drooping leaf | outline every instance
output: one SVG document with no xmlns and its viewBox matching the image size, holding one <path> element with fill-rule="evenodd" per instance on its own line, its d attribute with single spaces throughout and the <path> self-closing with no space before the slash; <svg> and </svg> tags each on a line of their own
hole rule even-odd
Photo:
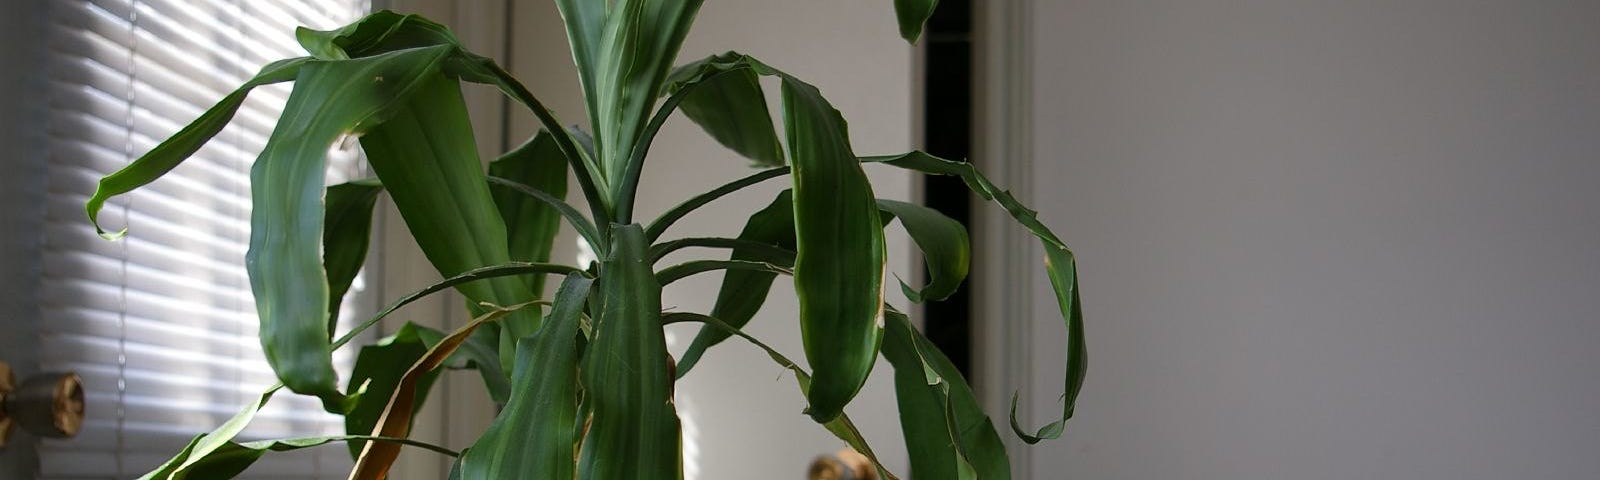
<svg viewBox="0 0 1600 480">
<path fill-rule="evenodd" d="M 459 78 L 463 81 L 494 85 L 506 95 L 522 104 L 534 114 L 546 132 L 551 132 L 558 148 L 572 169 L 590 207 L 593 222 L 599 225 L 606 225 L 611 219 L 611 198 L 600 193 L 610 188 L 596 159 L 594 141 L 578 132 L 568 131 L 552 112 L 519 81 L 491 59 L 464 53 L 450 59 L 445 66 L 446 72 Z M 610 245 L 602 241 L 594 247 L 600 251 Z M 603 230 L 599 233 L 603 237 L 608 233 Z"/>
<path fill-rule="evenodd" d="M 323 181 L 326 151 L 341 135 L 371 129 L 396 115 L 397 107 L 416 97 L 426 78 L 438 75 L 439 64 L 449 50 L 442 46 L 394 52 L 355 60 L 309 62 L 302 66 L 280 120 L 251 170 L 252 201 L 250 246 L 245 259 L 260 318 L 260 336 L 268 360 L 287 387 L 296 392 L 321 396 L 326 404 L 336 403 L 340 397 L 328 342 L 329 289 L 322 261 Z"/>
<path fill-rule="evenodd" d="M 912 474 L 916 479 L 1010 479 L 1009 461 L 1004 446 L 990 419 L 982 410 L 973 392 L 954 365 L 929 341 L 918 332 L 904 314 L 890 310 L 885 315 L 888 325 L 882 353 L 895 369 L 895 386 L 902 431 L 911 462 Z"/>
<path fill-rule="evenodd" d="M 773 348 L 733 326 L 715 317 L 685 312 L 671 312 L 662 314 L 662 324 L 686 322 L 702 323 L 705 328 L 718 330 L 729 336 L 737 336 L 762 349 L 775 362 L 794 373 L 803 396 L 811 385 L 811 376 L 802 368 Z M 883 466 L 866 440 L 846 413 L 841 415 L 824 424 L 825 429 L 873 462 L 881 479 L 899 480 Z"/>
<path fill-rule="evenodd" d="M 731 250 L 740 249 L 748 250 L 760 261 L 777 264 L 787 264 L 791 267 L 794 254 L 793 250 L 766 243 L 737 238 L 715 237 L 690 237 L 665 241 L 652 246 L 650 256 L 658 263 L 666 256 L 681 249 L 697 247 L 727 249 Z"/>
<path fill-rule="evenodd" d="M 231 478 L 244 471 L 267 452 L 283 452 L 315 447 L 337 442 L 384 442 L 421 448 L 454 457 L 458 453 L 442 447 L 407 439 L 376 437 L 361 435 L 341 435 L 257 441 L 243 443 L 227 442 L 203 457 L 197 457 L 196 461 L 186 469 L 176 470 L 176 466 L 170 462 L 143 476 L 139 480 L 183 480 L 191 478 L 202 480 Z M 183 451 L 190 454 L 205 438 L 203 434 L 197 436 Z"/>
<path fill-rule="evenodd" d="M 1046 439 L 1059 438 L 1067 421 L 1071 418 L 1086 373 L 1086 353 L 1083 320 L 1074 255 L 1059 238 L 1038 220 L 1036 212 L 1024 206 L 1006 191 L 999 189 L 973 167 L 970 163 L 943 159 L 918 151 L 899 155 L 862 158 L 863 162 L 878 162 L 930 174 L 958 176 L 976 193 L 985 199 L 996 202 L 1020 224 L 1039 239 L 1045 254 L 1045 266 L 1067 328 L 1067 357 L 1065 373 L 1062 416 L 1029 434 L 1022 428 L 1016 417 L 1017 397 L 1013 398 L 1011 425 L 1017 435 L 1030 444 Z"/>
<path fill-rule="evenodd" d="M 370 241 L 373 210 L 382 187 L 380 183 L 373 179 L 353 181 L 329 187 L 326 192 L 323 240 L 323 260 L 330 292 L 328 306 L 328 333 L 330 340 L 335 333 L 341 304 L 353 281 L 365 262 Z"/>
<path fill-rule="evenodd" d="M 396 367 L 403 365 L 412 365 L 444 337 L 444 333 L 408 322 L 393 335 L 360 349 L 346 389 L 354 400 L 351 409 L 344 415 L 345 433 L 355 435 L 364 435 L 373 431 L 405 372 Z M 415 416 L 428 395 L 431 386 L 437 377 L 437 372 L 429 372 L 418 379 L 411 415 Z M 356 439 L 347 442 L 352 458 L 358 456 L 365 444 L 364 440 Z"/>
<path fill-rule="evenodd" d="M 652 241 L 656 240 L 678 220 L 700 207 L 730 193 L 766 180 L 789 174 L 792 170 L 788 167 L 779 167 L 760 171 L 693 197 L 673 207 L 656 218 L 646 229 L 647 237 Z"/>
<path fill-rule="evenodd" d="M 797 254 L 794 279 L 800 305 L 801 329 L 807 359 L 815 370 L 816 384 L 809 391 L 810 413 L 817 422 L 825 422 L 838 414 L 860 389 L 873 365 L 882 336 L 880 321 L 884 278 L 886 270 L 884 239 L 878 209 L 871 187 L 851 147 L 846 121 L 815 87 L 748 56 L 731 52 L 704 59 L 693 68 L 701 72 L 743 69 L 780 78 L 786 138 L 792 177 Z M 764 102 L 747 90 L 724 90 L 729 95 L 744 95 L 731 101 L 745 103 Z M 677 84 L 684 89 L 709 79 L 710 75 L 691 75 Z M 657 220 L 652 229 L 656 234 L 677 217 L 663 216 L 668 221 Z M 680 216 L 698 204 L 688 204 L 685 211 L 669 211 Z M 706 202 L 719 195 L 706 195 Z"/>
<path fill-rule="evenodd" d="M 326 31 L 320 31 L 302 27 L 296 30 L 296 40 L 308 53 L 320 59 L 337 60 L 363 57 L 412 48 L 441 45 L 457 45 L 461 44 L 445 26 L 414 14 L 400 14 L 387 10 L 380 10 L 344 27 Z"/>
<path fill-rule="evenodd" d="M 691 260 L 662 269 L 656 275 L 657 281 L 663 286 L 696 274 L 722 270 L 731 271 L 765 272 L 776 275 L 777 274 L 794 275 L 792 268 L 766 262 L 741 260 Z"/>
<path fill-rule="evenodd" d="M 503 307 L 494 307 L 456 330 L 432 347 L 412 365 L 400 379 L 371 435 L 377 437 L 406 438 L 409 433 L 418 391 L 421 381 L 442 365 L 467 339 L 478 328 L 486 323 L 498 320 L 533 304 L 527 303 Z M 353 480 L 381 480 L 386 476 L 399 452 L 399 446 L 391 443 L 367 442 L 358 457 L 349 478 Z"/>
<path fill-rule="evenodd" d="M 749 217 L 739 236 L 740 240 L 781 249 L 776 255 L 764 249 L 748 247 L 735 247 L 730 255 L 731 260 L 757 261 L 792 267 L 795 242 L 793 202 L 790 190 L 785 190 L 768 206 Z M 764 303 L 777 274 L 768 271 L 746 270 L 728 270 L 724 276 L 711 315 L 736 328 L 743 328 L 755 315 Z M 705 350 L 727 338 L 729 333 L 721 329 L 702 328 L 678 362 L 678 377 L 686 375 L 698 361 Z"/>
<path fill-rule="evenodd" d="M 490 193 L 458 82 L 441 74 L 436 74 L 387 122 L 360 138 L 374 172 L 381 178 L 414 239 L 440 275 L 451 276 L 474 268 L 511 262 L 505 225 Z M 523 278 L 509 277 L 458 286 L 472 306 L 484 301 L 498 306 L 519 303 L 537 298 Z M 514 314 L 501 324 L 501 333 L 516 339 L 531 333 L 539 324 L 538 312 L 529 310 Z M 514 352 L 508 346 L 500 351 L 503 366 L 508 365 Z"/>
<path fill-rule="evenodd" d="M 651 268 L 648 245 L 642 228 L 637 225 L 612 225 L 612 246 L 602 260 L 593 339 L 584 355 L 581 380 L 592 419 L 583 442 L 581 461 L 584 478 L 592 480 L 681 478 L 680 424 L 673 404 L 670 360 L 660 322 L 660 287 Z"/>
<path fill-rule="evenodd" d="M 573 436 L 578 427 L 578 363 L 581 357 L 579 338 L 580 315 L 587 302 L 591 280 L 574 274 L 566 278 L 556 294 L 552 311 L 535 335 L 518 341 L 513 395 L 505 407 L 462 459 L 462 478 L 488 480 L 516 478 L 560 479 L 575 478 L 575 447 Z"/>
<path fill-rule="evenodd" d="M 820 423 L 833 419 L 862 387 L 874 363 L 882 336 L 880 321 L 885 269 L 885 242 L 872 189 L 849 144 L 845 121 L 814 87 L 784 75 L 782 85 L 785 125 L 792 168 L 796 244 L 795 283 L 806 356 L 814 371 L 814 382 L 808 394 L 810 416 Z"/>
<path fill-rule="evenodd" d="M 280 383 L 267 389 L 251 403 L 242 408 L 239 412 L 212 431 L 198 436 L 174 457 L 140 478 L 141 480 L 172 479 L 186 478 L 190 469 L 218 451 L 227 447 L 250 422 L 260 410 L 283 385 Z"/>
<path fill-rule="evenodd" d="M 939 0 L 893 0 L 901 36 L 908 42 L 915 44 L 921 36 L 926 22 L 931 17 L 937 6 Z"/>
<path fill-rule="evenodd" d="M 409 294 L 393 302 L 334 341 L 332 346 L 336 349 L 346 344 L 393 312 L 415 301 L 432 294 L 464 284 L 488 279 L 533 274 L 588 275 L 585 271 L 566 265 L 525 263 L 521 262 L 511 262 L 506 264 L 496 265 L 474 269 L 449 278 Z"/>
<path fill-rule="evenodd" d="M 115 239 L 127 233 L 125 228 L 116 233 L 106 233 L 98 222 L 98 213 L 109 198 L 130 192 L 157 179 L 180 164 L 225 127 L 243 103 L 251 90 L 258 86 L 288 81 L 296 78 L 300 69 L 311 58 L 301 57 L 271 63 L 261 69 L 257 75 L 229 94 L 188 125 L 127 166 L 101 179 L 95 192 L 85 204 L 86 214 L 99 235 L 107 239 Z"/>
<path fill-rule="evenodd" d="M 926 206 L 885 199 L 878 199 L 878 208 L 898 218 L 915 244 L 922 250 L 931 282 L 920 290 L 901 283 L 902 290 L 908 299 L 921 304 L 926 300 L 941 300 L 953 294 L 967 276 L 970 265 L 970 243 L 966 229 L 962 224 Z"/>
<path fill-rule="evenodd" d="M 501 188 L 505 191 L 530 201 L 539 203 L 550 208 L 559 215 L 566 218 L 584 240 L 593 244 L 603 238 L 596 227 L 584 217 L 575 208 L 556 197 L 539 189 L 511 180 L 491 175 L 488 179 L 490 184 Z"/>
<path fill-rule="evenodd" d="M 728 61 L 735 55 L 730 53 L 694 62 L 675 69 L 667 80 L 666 94 L 682 98 L 678 106 L 683 114 L 698 124 L 719 143 L 762 166 L 784 166 L 784 158 L 756 72 L 746 64 Z"/>
</svg>

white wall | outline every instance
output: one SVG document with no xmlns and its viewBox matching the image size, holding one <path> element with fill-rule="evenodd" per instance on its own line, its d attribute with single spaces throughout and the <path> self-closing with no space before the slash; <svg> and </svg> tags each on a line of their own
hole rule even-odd
<svg viewBox="0 0 1600 480">
<path fill-rule="evenodd" d="M 891 2 L 742 0 L 706 2 L 684 46 L 680 64 L 731 49 L 750 54 L 818 86 L 850 123 L 850 133 L 858 154 L 901 152 L 911 148 L 913 137 L 913 49 L 898 37 Z M 685 417 L 690 477 L 710 480 L 756 478 L 801 478 L 813 456 L 836 451 L 843 445 L 801 413 L 805 403 L 792 378 L 757 349 L 734 339 L 710 351 L 677 388 L 679 410 Z M 752 173 L 747 161 L 720 147 L 689 120 L 679 116 L 668 122 L 655 142 L 644 175 L 636 218 L 649 219 L 692 195 Z M 512 69 L 564 122 L 584 124 L 583 102 L 565 37 L 552 1 L 534 0 L 517 3 Z M 887 462 L 904 472 L 905 456 L 895 411 L 889 365 L 880 361 L 865 391 L 848 410 Z M 666 236 L 737 236 L 747 215 L 771 202 L 788 180 L 776 179 L 706 206 L 677 224 Z M 797 361 L 803 361 L 791 283 L 780 277 L 763 312 L 753 320 L 748 330 Z M 663 305 L 683 311 L 709 312 L 720 283 L 720 274 L 694 276 L 667 288 Z M 900 171 L 871 170 L 875 191 L 880 197 L 906 199 L 912 195 L 912 177 Z M 909 279 L 919 271 L 911 261 L 911 244 L 895 227 L 889 243 L 892 270 Z M 669 328 L 673 353 L 680 353 L 694 336 L 695 327 Z M 518 141 L 538 126 L 534 118 L 519 112 L 514 122 Z M 571 232 L 558 245 L 557 259 L 569 259 L 576 254 Z M 767 84 L 772 112 L 779 112 L 775 84 Z M 576 183 L 569 186 L 569 201 L 582 199 Z M 725 251 L 694 252 L 701 257 L 727 256 Z M 695 257 L 679 255 L 677 261 Z"/>
<path fill-rule="evenodd" d="M 1129 479 L 1593 479 L 1600 470 L 1600 132 L 1600 3 L 1589 1 L 1379 1 L 1053 0 L 1032 2 L 1034 203 L 1079 253 L 1090 346 L 1090 374 L 1067 438 L 1032 450 L 1032 478 Z M 1033 421 L 1058 412 L 1060 355 L 1039 354 L 1029 395 Z M 1034 281 L 1035 352 L 1055 348 L 1060 328 L 1043 281 Z"/>
</svg>

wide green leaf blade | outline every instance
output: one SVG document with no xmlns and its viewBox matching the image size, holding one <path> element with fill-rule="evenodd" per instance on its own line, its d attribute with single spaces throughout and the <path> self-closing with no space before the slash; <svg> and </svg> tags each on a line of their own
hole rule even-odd
<svg viewBox="0 0 1600 480">
<path fill-rule="evenodd" d="M 379 195 L 383 191 L 382 184 L 373 179 L 353 181 L 328 187 L 325 197 L 325 211 L 323 237 L 323 261 L 329 285 L 328 317 L 329 337 L 333 337 L 343 299 L 354 279 L 365 262 L 370 242 L 373 210 Z"/>
<path fill-rule="evenodd" d="M 462 478 L 488 480 L 515 478 L 556 479 L 575 478 L 575 448 L 573 437 L 578 428 L 578 363 L 581 358 L 580 331 L 580 316 L 587 302 L 592 280 L 574 274 L 566 278 L 556 294 L 552 310 L 536 334 L 518 341 L 513 394 L 509 402 L 462 459 Z"/>
<path fill-rule="evenodd" d="M 438 76 L 439 63 L 449 51 L 445 46 L 400 51 L 354 60 L 309 62 L 302 66 L 281 118 L 251 170 L 252 209 L 250 246 L 245 259 L 260 318 L 260 336 L 268 360 L 280 378 L 294 392 L 321 396 L 327 405 L 339 397 L 328 341 L 328 307 L 330 295 L 322 254 L 323 207 L 325 155 L 330 145 L 346 134 L 371 129 L 395 115 L 399 106 L 415 96 L 427 77 Z"/>
<path fill-rule="evenodd" d="M 1009 461 L 1003 444 L 990 419 L 981 409 L 973 392 L 954 365 L 929 341 L 918 332 L 905 315 L 892 311 L 886 311 L 887 331 L 882 353 L 895 369 L 895 387 L 903 434 L 911 461 L 912 475 L 918 479 L 1010 479 Z"/>
<path fill-rule="evenodd" d="M 522 104 L 534 114 L 546 132 L 551 132 L 556 144 L 572 169 L 589 204 L 594 222 L 603 226 L 610 221 L 611 198 L 600 193 L 610 189 L 594 154 L 594 140 L 586 137 L 579 132 L 569 132 L 552 112 L 512 75 L 492 60 L 484 57 L 464 53 L 450 59 L 445 68 L 447 73 L 457 76 L 464 81 L 494 85 L 506 95 Z M 600 251 L 610 244 L 602 242 L 593 246 Z M 602 237 L 608 232 L 601 231 Z"/>
<path fill-rule="evenodd" d="M 596 111 L 598 89 L 595 78 L 598 68 L 596 64 L 604 37 L 608 11 L 613 3 L 609 0 L 557 0 L 556 3 L 566 28 L 574 62 L 580 77 L 580 84 L 584 92 L 588 112 Z"/>
<path fill-rule="evenodd" d="M 851 148 L 845 121 L 814 87 L 784 75 L 782 93 L 787 141 L 792 170 L 796 242 L 795 284 L 806 356 L 814 371 L 814 383 L 808 393 L 809 413 L 819 423 L 836 417 L 862 387 L 874 363 L 881 340 L 880 320 L 885 269 L 885 242 L 872 189 Z"/>
<path fill-rule="evenodd" d="M 911 43 L 916 43 L 923 31 L 925 23 L 931 17 L 937 6 L 939 0 L 894 0 L 894 4 L 900 33 L 905 40 Z"/>
<path fill-rule="evenodd" d="M 398 50 L 437 45 L 459 45 L 460 41 L 444 26 L 416 14 L 401 14 L 386 10 L 380 10 L 346 26 L 334 30 L 320 31 L 301 27 L 296 30 L 296 39 L 306 51 L 317 58 L 335 60 L 365 57 Z"/>
<path fill-rule="evenodd" d="M 862 162 L 879 162 L 929 174 L 959 176 L 976 193 L 986 199 L 997 203 L 1020 224 L 1039 239 L 1045 254 L 1045 266 L 1067 328 L 1067 356 L 1065 373 L 1062 416 L 1031 433 L 1026 432 L 1016 418 L 1017 398 L 1013 398 L 1011 425 L 1017 435 L 1030 444 L 1046 439 L 1059 438 L 1067 421 L 1071 418 L 1086 372 L 1086 350 L 1083 321 L 1074 255 L 1058 237 L 1037 219 L 1037 213 L 1021 204 L 1008 192 L 997 187 L 967 162 L 947 160 L 918 151 L 900 155 L 865 157 Z"/>
<path fill-rule="evenodd" d="M 585 351 L 581 378 L 592 420 L 581 453 L 584 478 L 589 480 L 682 478 L 680 424 L 673 403 L 673 379 L 663 331 L 659 320 L 661 290 L 651 266 L 648 243 L 639 225 L 613 225 L 611 237 L 613 244 L 601 262 L 593 340 Z"/>
<path fill-rule="evenodd" d="M 350 410 L 344 415 L 345 433 L 355 435 L 363 435 L 373 431 L 388 404 L 388 400 L 399 384 L 405 372 L 400 366 L 414 364 L 444 337 L 444 333 L 408 322 L 394 334 L 375 343 L 361 348 L 358 354 L 347 389 L 354 400 Z M 437 372 L 430 372 L 419 379 L 411 413 L 413 417 L 426 399 L 432 384 L 437 377 Z M 366 441 L 357 439 L 347 442 L 352 458 L 358 456 Z"/>
<path fill-rule="evenodd" d="M 620 179 L 645 126 L 680 47 L 701 5 L 702 0 L 615 0 L 607 16 L 604 34 L 595 63 L 595 103 L 590 115 L 596 133 L 604 176 L 612 181 Z M 613 191 L 610 198 L 618 197 Z"/>
<path fill-rule="evenodd" d="M 781 166 L 785 164 L 782 150 L 756 72 L 745 64 L 729 61 L 736 59 L 737 55 L 731 53 L 704 59 L 678 68 L 668 77 L 666 92 L 674 97 L 680 97 L 678 109 L 697 124 L 721 144 L 762 166 Z"/>
<path fill-rule="evenodd" d="M 450 276 L 483 266 L 501 264 L 511 261 L 505 224 L 491 193 L 477 150 L 458 82 L 439 73 L 429 76 L 426 83 L 388 122 L 364 135 L 361 141 L 373 170 L 383 182 L 418 246 L 441 275 Z M 458 287 L 472 306 L 484 301 L 496 305 L 509 305 L 535 299 L 535 293 L 522 278 L 496 278 Z M 514 313 L 502 325 L 502 334 L 514 339 L 530 334 L 539 325 L 538 312 L 527 310 Z M 509 364 L 514 352 L 510 344 L 502 341 L 502 366 Z"/>
<path fill-rule="evenodd" d="M 98 213 L 109 198 L 130 192 L 157 179 L 180 164 L 225 127 L 243 103 L 251 90 L 258 86 L 296 79 L 301 67 L 311 59 L 302 57 L 272 63 L 263 68 L 257 75 L 229 94 L 188 125 L 127 166 L 101 179 L 95 192 L 85 204 L 86 214 L 100 236 L 112 240 L 125 234 L 127 229 L 107 234 L 98 222 Z"/>
<path fill-rule="evenodd" d="M 941 300 L 953 294 L 967 276 L 970 265 L 970 241 L 965 227 L 960 223 L 926 206 L 879 198 L 878 207 L 899 220 L 915 244 L 922 250 L 930 279 L 930 283 L 919 290 L 901 283 L 902 290 L 908 299 L 914 302 L 921 303 L 927 300 Z"/>
<path fill-rule="evenodd" d="M 530 262 L 547 262 L 560 227 L 561 213 L 554 207 L 505 186 L 491 185 L 491 194 L 508 231 L 508 245 L 512 260 Z M 551 134 L 541 131 L 528 141 L 490 163 L 488 175 L 513 181 L 540 191 L 556 199 L 562 199 L 566 196 L 568 170 L 564 159 Z M 543 293 L 543 279 L 527 279 L 528 286 L 537 294 Z"/>
<path fill-rule="evenodd" d="M 731 260 L 759 261 L 792 267 L 795 238 L 792 195 L 790 190 L 784 190 L 771 204 L 749 217 L 738 238 L 759 245 L 767 245 L 783 250 L 776 256 L 766 249 L 747 247 L 735 247 L 730 255 Z M 743 328 L 755 315 L 764 303 L 777 274 L 772 272 L 752 270 L 728 270 L 724 276 L 711 315 L 736 328 Z M 683 377 L 697 363 L 705 350 L 727 338 L 730 334 L 722 329 L 702 328 L 678 362 L 678 377 Z"/>
</svg>

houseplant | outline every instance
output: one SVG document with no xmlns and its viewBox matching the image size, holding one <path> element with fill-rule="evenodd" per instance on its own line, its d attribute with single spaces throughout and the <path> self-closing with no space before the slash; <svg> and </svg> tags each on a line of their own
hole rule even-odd
<svg viewBox="0 0 1600 480">
<path fill-rule="evenodd" d="M 899 288 L 913 302 L 946 297 L 965 279 L 970 246 L 963 226 L 925 207 L 875 198 L 863 170 L 864 163 L 958 177 L 1039 237 L 1069 335 L 1063 417 L 1030 434 L 1012 417 L 1012 429 L 1028 443 L 1060 435 L 1084 376 L 1082 325 L 1072 253 L 1028 210 L 965 163 L 918 153 L 859 158 L 849 145 L 846 123 L 815 87 L 749 56 L 729 52 L 672 68 L 700 0 L 558 0 L 585 93 L 593 135 L 564 125 L 514 78 L 492 61 L 465 51 L 445 27 L 420 17 L 381 11 L 340 30 L 296 32 L 309 56 L 276 62 L 142 158 L 104 178 L 85 208 L 92 222 L 106 200 L 157 180 L 220 130 L 255 85 L 294 81 L 284 113 L 252 169 L 252 227 L 247 266 L 260 317 L 260 337 L 269 362 L 281 381 L 216 430 L 199 435 L 182 452 L 143 478 L 231 478 L 266 453 L 345 441 L 357 461 L 350 478 L 382 479 L 403 445 L 457 456 L 453 476 L 476 479 L 524 478 L 647 479 L 681 477 L 680 433 L 671 387 L 709 348 L 732 336 L 754 343 L 795 374 L 812 418 L 856 450 L 877 461 L 843 409 L 861 387 L 880 353 L 892 364 L 904 436 L 916 478 L 1007 478 L 1010 467 L 998 434 L 960 374 L 900 313 L 885 305 L 885 226 L 898 219 L 925 255 L 930 283 Z M 687 115 L 723 144 L 761 167 L 753 175 L 689 199 L 647 224 L 633 217 L 634 196 L 653 136 L 674 111 Z M 446 280 L 393 303 L 350 332 L 334 331 L 338 305 L 366 254 L 373 204 L 389 194 L 421 249 Z M 476 368 L 501 412 L 471 448 L 458 452 L 406 439 L 413 414 L 438 369 L 447 364 Z M 535 137 L 482 168 L 462 99 L 460 82 L 491 84 L 533 113 L 544 127 Z M 451 333 L 410 325 L 359 352 L 354 372 L 341 387 L 330 356 L 397 307 L 452 287 L 465 295 L 475 319 Z M 261 406 L 282 388 L 319 398 L 326 410 L 345 416 L 348 435 L 236 443 L 234 439 Z M 750 217 L 738 238 L 662 238 L 668 227 L 694 209 L 740 188 L 787 175 L 794 186 Z M 808 371 L 739 329 L 752 318 L 778 275 L 794 277 Z M 724 270 L 723 285 L 710 315 L 661 311 L 661 286 L 694 274 Z M 323 154 L 336 140 L 356 134 L 377 178 L 325 187 Z M 564 221 L 602 258 L 592 265 L 568 266 L 548 262 L 552 240 Z M 680 321 L 704 325 L 687 353 L 676 361 L 666 352 L 662 326 Z M 897 0 L 901 34 L 914 42 L 936 0 Z M 728 249 L 729 260 L 703 260 L 656 268 L 663 255 L 688 247 Z M 781 89 L 784 141 L 779 141 L 758 78 L 775 76 Z M 564 202 L 569 168 L 587 204 L 587 215 Z M 538 299 L 546 275 L 561 279 L 553 298 Z"/>
</svg>

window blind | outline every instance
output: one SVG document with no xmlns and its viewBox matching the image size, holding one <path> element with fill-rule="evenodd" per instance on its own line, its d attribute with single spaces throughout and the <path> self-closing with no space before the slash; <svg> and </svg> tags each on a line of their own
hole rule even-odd
<svg viewBox="0 0 1600 480">
<path fill-rule="evenodd" d="M 48 96 L 49 172 L 40 305 L 41 368 L 80 373 L 86 384 L 87 419 L 79 438 L 40 444 L 40 478 L 134 478 L 171 457 L 196 434 L 213 429 L 275 381 L 258 344 L 256 311 L 243 263 L 249 236 L 249 169 L 273 127 L 290 87 L 282 84 L 255 89 L 228 128 L 181 166 L 146 188 L 112 200 L 100 218 L 110 230 L 126 225 L 130 235 L 113 243 L 98 238 L 85 220 L 82 207 L 101 176 L 122 167 L 189 122 L 272 60 L 301 55 L 292 33 L 297 25 L 326 29 L 345 24 L 367 11 L 366 0 L 51 0 L 39 4 L 48 10 Z M 341 433 L 341 420 L 323 413 L 314 399 L 280 393 L 241 438 L 246 440 Z M 347 450 L 335 446 L 266 456 L 242 478 L 342 478 L 350 465 Z M 354 144 L 330 149 L 329 184 L 360 175 L 359 155 Z M 335 360 L 347 374 L 352 354 L 341 351 Z M 344 308 L 345 324 L 366 308 Z M 359 277 L 352 292 L 363 290 Z"/>
</svg>

